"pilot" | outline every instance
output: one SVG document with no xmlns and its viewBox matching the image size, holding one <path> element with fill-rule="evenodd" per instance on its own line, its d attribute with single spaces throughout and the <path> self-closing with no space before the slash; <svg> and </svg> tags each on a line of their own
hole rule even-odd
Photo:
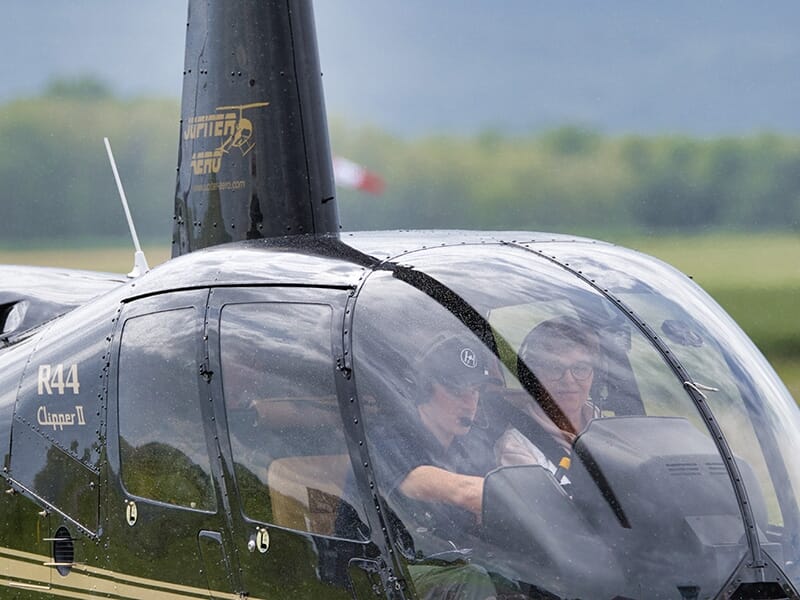
<svg viewBox="0 0 800 600">
<path fill-rule="evenodd" d="M 495 466 L 490 452 L 482 457 L 464 447 L 464 436 L 470 431 L 477 414 L 481 387 L 496 381 L 489 369 L 491 355 L 479 340 L 463 335 L 454 335 L 433 344 L 417 362 L 417 395 L 415 409 L 405 418 L 396 420 L 374 443 L 380 448 L 378 455 L 384 458 L 384 468 L 389 490 L 395 491 L 412 500 L 446 504 L 458 509 L 454 514 L 462 513 L 459 522 L 474 522 L 480 515 L 483 481 L 482 477 Z"/>
<path fill-rule="evenodd" d="M 417 396 L 411 411 L 397 417 L 372 440 L 378 469 L 392 508 L 401 515 L 404 524 L 420 537 L 429 532 L 439 540 L 450 540 L 449 550 L 460 548 L 465 534 L 473 530 L 480 520 L 485 475 L 496 466 L 489 439 L 481 449 L 472 438 L 468 445 L 466 437 L 477 417 L 481 390 L 487 384 L 498 383 L 491 368 L 494 357 L 477 338 L 466 335 L 453 335 L 430 345 L 416 364 Z M 465 569 L 462 561 L 460 567 L 413 567 L 412 576 L 418 595 L 433 598 L 447 592 L 448 597 L 492 599 L 495 590 L 487 575 L 478 568 Z"/>
<path fill-rule="evenodd" d="M 590 394 L 600 354 L 600 343 L 598 333 L 575 317 L 563 316 L 542 322 L 529 332 L 520 347 L 517 365 L 519 379 L 534 401 L 529 401 L 520 407 L 522 415 L 511 423 L 495 444 L 495 455 L 499 466 L 531 464 L 543 465 L 556 475 L 559 468 L 568 468 L 568 457 L 573 441 L 592 419 L 601 416 L 598 407 L 591 402 Z"/>
</svg>

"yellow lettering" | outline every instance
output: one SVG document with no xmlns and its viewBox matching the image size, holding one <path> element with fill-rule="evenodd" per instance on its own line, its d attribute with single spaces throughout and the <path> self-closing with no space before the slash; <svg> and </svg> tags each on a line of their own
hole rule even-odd
<svg viewBox="0 0 800 600">
<path fill-rule="evenodd" d="M 230 136 L 234 134 L 236 129 L 237 120 L 235 115 L 226 115 L 226 118 L 224 122 L 224 128 L 222 136 Z"/>
</svg>

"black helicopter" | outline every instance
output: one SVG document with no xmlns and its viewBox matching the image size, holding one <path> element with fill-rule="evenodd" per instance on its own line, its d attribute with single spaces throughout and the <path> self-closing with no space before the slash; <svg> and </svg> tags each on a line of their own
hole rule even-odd
<svg viewBox="0 0 800 600">
<path fill-rule="evenodd" d="M 4 598 L 480 598 L 721 599 L 800 598 L 800 420 L 794 401 L 761 354 L 719 306 L 686 277 L 656 259 L 600 241 L 541 233 L 448 231 L 340 233 L 313 19 L 310 0 L 190 0 L 172 260 L 136 277 L 66 270 L 0 267 L 0 440 L 5 446 L 0 514 L 0 595 Z M 472 512 L 404 488 L 412 472 L 398 467 L 440 441 L 447 426 L 450 444 L 440 444 L 435 471 L 438 489 L 463 467 L 480 493 Z M 591 360 L 558 363 L 556 354 L 528 360 L 529 334 L 552 322 L 576 324 L 593 343 Z M 580 401 L 591 413 L 578 428 L 548 380 L 582 382 L 590 395 Z M 511 433 L 536 446 L 544 460 L 497 463 L 497 438 Z M 446 385 L 458 398 L 426 434 L 435 394 Z"/>
</svg>

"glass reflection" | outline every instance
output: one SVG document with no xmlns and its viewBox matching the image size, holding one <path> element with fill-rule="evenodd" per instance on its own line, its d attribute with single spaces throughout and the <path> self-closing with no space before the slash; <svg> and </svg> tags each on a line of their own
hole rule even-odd
<svg viewBox="0 0 800 600">
<path fill-rule="evenodd" d="M 763 499 L 768 521 L 758 532 L 764 548 L 790 575 L 796 584 L 800 583 L 800 522 L 796 493 L 800 488 L 800 423 L 794 401 L 767 362 L 742 331 L 712 299 L 684 276 L 667 265 L 631 251 L 614 247 L 599 248 L 590 260 L 551 245 L 546 250 L 595 278 L 630 306 L 649 323 L 690 374 L 694 381 L 714 389 L 706 392 L 707 401 L 737 457 L 751 466 L 758 483 L 753 487 Z"/>
<path fill-rule="evenodd" d="M 220 342 L 223 390 L 237 482 L 245 514 L 255 520 L 335 537 L 358 539 L 364 535 L 358 504 L 354 499 L 355 486 L 337 402 L 331 344 L 331 308 L 325 305 L 277 303 L 226 304 L 221 311 Z"/>
<path fill-rule="evenodd" d="M 201 413 L 197 361 L 197 321 L 194 309 L 181 309 L 131 318 L 126 321 L 123 328 L 119 361 L 118 392 L 121 471 L 124 486 L 131 494 L 189 508 L 211 510 L 216 508 L 209 458 Z"/>
<path fill-rule="evenodd" d="M 739 508 L 723 462 L 688 394 L 660 353 L 614 305 L 570 273 L 534 254 L 511 248 L 493 248 L 490 261 L 484 247 L 422 251 L 408 256 L 414 266 L 371 275 L 358 299 L 354 323 L 355 374 L 359 400 L 370 404 L 364 423 L 379 486 L 390 509 L 393 531 L 418 593 L 457 593 L 469 580 L 473 589 L 529 595 L 552 593 L 557 597 L 640 597 L 644 588 L 650 597 L 673 597 L 678 586 L 694 586 L 707 595 L 716 593 L 747 551 Z M 745 478 L 752 480 L 752 470 L 744 463 Z"/>
</svg>

